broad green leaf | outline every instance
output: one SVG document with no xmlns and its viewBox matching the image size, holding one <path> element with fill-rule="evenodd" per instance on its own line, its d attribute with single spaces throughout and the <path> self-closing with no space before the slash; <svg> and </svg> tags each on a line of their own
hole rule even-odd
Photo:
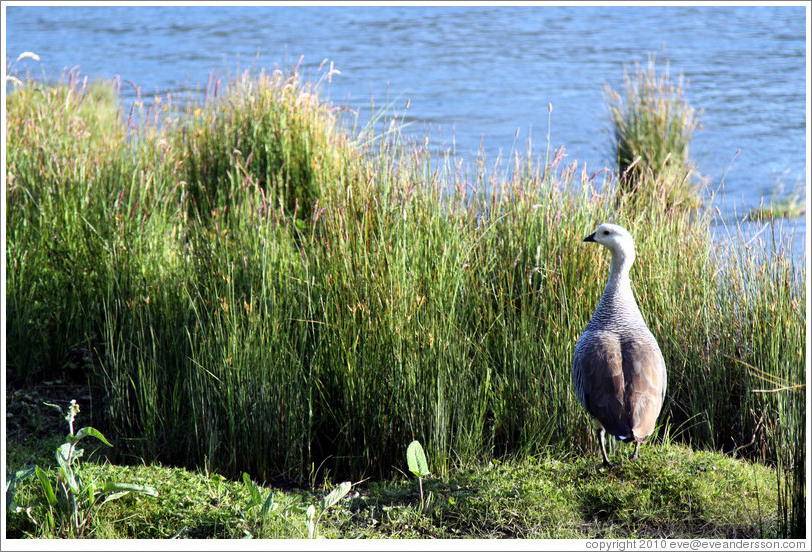
<svg viewBox="0 0 812 552">
<path fill-rule="evenodd" d="M 123 491 L 119 492 L 113 493 L 109 495 L 101 502 L 100 506 L 113 501 L 117 499 L 127 495 L 130 494 L 130 491 Z"/>
<path fill-rule="evenodd" d="M 56 459 L 59 466 L 64 466 L 69 469 L 74 460 L 83 456 L 84 449 L 73 448 L 73 445 L 69 443 L 64 443 L 56 449 Z"/>
<path fill-rule="evenodd" d="M 243 475 L 243 481 L 245 485 L 249 492 L 251 498 L 248 504 L 248 507 L 252 507 L 263 503 L 262 502 L 261 495 L 257 486 L 250 478 L 248 474 L 244 472 Z"/>
<path fill-rule="evenodd" d="M 273 508 L 274 496 L 273 491 L 270 491 L 261 509 L 260 514 L 263 516 L 267 514 Z"/>
<path fill-rule="evenodd" d="M 418 477 L 422 477 L 428 475 L 430 472 L 425 454 L 421 444 L 416 439 L 409 444 L 407 451 L 407 457 L 408 467 L 411 472 Z"/>
<path fill-rule="evenodd" d="M 80 485 L 72 469 L 68 466 L 59 466 L 58 470 L 60 479 L 65 482 L 72 494 L 78 497 L 81 493 Z"/>
<path fill-rule="evenodd" d="M 56 451 L 56 458 L 58 465 L 58 469 L 61 480 L 65 482 L 74 495 L 80 495 L 80 485 L 77 477 L 73 470 L 72 465 L 73 461 L 83 455 L 83 449 L 76 449 L 69 443 L 63 443 Z"/>
<path fill-rule="evenodd" d="M 37 466 L 35 469 L 36 475 L 39 481 L 47 500 L 49 506 L 54 507 L 56 506 L 58 502 L 52 486 L 50 481 L 44 471 L 43 471 Z"/>
<path fill-rule="evenodd" d="M 31 466 L 15 471 L 13 475 L 6 474 L 6 500 L 7 510 L 20 511 L 21 507 L 14 502 L 14 497 L 17 485 L 25 479 L 34 474 L 36 470 L 36 466 Z"/>
<path fill-rule="evenodd" d="M 159 492 L 152 487 L 147 485 L 140 485 L 127 483 L 113 482 L 105 482 L 102 488 L 102 493 L 132 492 L 140 494 L 143 494 L 155 497 L 159 496 Z"/>
<path fill-rule="evenodd" d="M 74 436 L 68 435 L 66 440 L 70 443 L 74 443 L 83 438 L 87 436 L 91 436 L 95 437 L 101 441 L 108 446 L 113 446 L 103 435 L 103 434 L 94 428 L 90 427 L 82 427 Z"/>
<path fill-rule="evenodd" d="M 36 466 L 28 466 L 16 471 L 11 475 L 7 474 L 6 489 L 13 488 L 20 482 L 25 479 L 35 474 Z"/>
<path fill-rule="evenodd" d="M 340 501 L 350 490 L 352 485 L 350 481 L 345 481 L 340 484 L 331 492 L 324 498 L 323 507 L 325 510 L 331 507 Z"/>
</svg>

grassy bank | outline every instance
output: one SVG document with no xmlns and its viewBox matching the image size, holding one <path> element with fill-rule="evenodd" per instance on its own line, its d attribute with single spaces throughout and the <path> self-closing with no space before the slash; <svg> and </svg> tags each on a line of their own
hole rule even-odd
<svg viewBox="0 0 812 552">
<path fill-rule="evenodd" d="M 776 471 L 716 453 L 694 451 L 677 444 L 645 447 L 643 461 L 624 461 L 612 470 L 599 469 L 597 459 L 546 452 L 521 458 L 513 456 L 470 466 L 460 466 L 446 477 L 430 475 L 423 480 L 425 498 L 422 506 L 417 481 L 403 473 L 389 479 L 356 483 L 346 496 L 321 514 L 316 525 L 319 538 L 769 538 L 781 535 Z M 325 496 L 338 486 L 334 480 L 310 489 L 257 487 L 260 500 L 252 502 L 251 487 L 242 480 L 229 480 L 217 474 L 151 464 L 125 466 L 107 463 L 103 457 L 106 447 L 88 447 L 80 473 L 83 481 L 122 481 L 154 488 L 158 497 L 129 495 L 98 509 L 87 538 L 308 538 L 308 506 L 320 508 Z M 56 470 L 51 452 L 58 442 L 58 432 L 45 431 L 36 439 L 36 431 L 64 423 L 51 409 L 42 409 L 40 401 L 68 391 L 53 385 L 15 393 L 11 416 L 8 456 L 11 471 L 35 460 L 52 479 Z M 7 538 L 60 536 L 37 525 L 45 520 L 42 508 L 34 508 L 30 519 L 24 512 L 8 513 Z M 15 503 L 27 505 L 45 499 L 33 476 L 15 490 Z M 397 465 L 406 472 L 405 455 Z"/>
<path fill-rule="evenodd" d="M 53 88 L 27 83 L 8 96 L 7 359 L 16 386 L 59 376 L 89 381 L 103 390 L 105 431 L 123 460 L 142 459 L 207 470 L 236 479 L 244 470 L 257 480 L 302 483 L 323 477 L 392 479 L 411 439 L 423 442 L 437 476 L 449 479 L 460 466 L 483 465 L 510 454 L 524 459 L 554 450 L 580 456 L 597 452 L 589 422 L 571 392 L 570 368 L 574 343 L 596 305 L 609 263 L 599 248 L 583 248 L 580 240 L 605 219 L 625 225 L 635 237 L 639 254 L 632 275 L 639 304 L 663 350 L 669 372 L 669 390 L 659 438 L 777 465 L 784 515 L 777 533 L 794 534 L 804 525 L 804 274 L 791 255 L 761 258 L 745 246 L 720 253 L 708 235 L 712 212 L 629 199 L 608 172 L 600 182 L 550 150 L 544 159 L 515 158 L 505 170 L 492 170 L 486 160 L 461 168 L 400 137 L 397 120 L 385 119 L 355 134 L 339 126 L 333 109 L 297 73 L 244 75 L 210 87 L 203 102 L 175 106 L 167 96 L 136 105 L 127 118 L 119 111 L 114 86 L 86 85 L 74 75 Z"/>
<path fill-rule="evenodd" d="M 452 476 L 427 480 L 431 501 L 423 512 L 415 483 L 403 479 L 362 484 L 321 518 L 318 528 L 321 538 L 640 538 L 765 538 L 776 537 L 774 474 L 767 469 L 710 453 L 693 453 L 682 447 L 657 449 L 646 457 L 646 462 L 626 466 L 612 473 L 596 472 L 593 458 L 567 461 L 546 457 L 492 464 L 485 468 L 457 470 Z M 156 487 L 162 493 L 156 498 L 129 498 L 101 511 L 90 536 L 94 538 L 307 538 L 306 507 L 320 502 L 328 489 L 311 492 L 262 488 L 263 496 L 273 492 L 276 509 L 263 516 L 249 505 L 250 495 L 244 484 L 216 476 L 154 466 L 127 467 L 113 466 L 90 468 L 88 473 L 99 477 L 142 482 Z M 10 516 L 7 537 L 13 538 L 42 536 L 23 515 Z"/>
</svg>

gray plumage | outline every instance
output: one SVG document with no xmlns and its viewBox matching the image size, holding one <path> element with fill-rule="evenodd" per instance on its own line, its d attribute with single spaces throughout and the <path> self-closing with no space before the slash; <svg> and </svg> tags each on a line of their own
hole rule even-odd
<svg viewBox="0 0 812 552">
<path fill-rule="evenodd" d="M 609 278 L 596 310 L 579 338 L 575 348 L 572 373 L 576 394 L 580 402 L 596 423 L 604 465 L 610 465 L 605 447 L 605 435 L 607 431 L 621 441 L 636 443 L 632 459 L 638 457 L 639 446 L 652 434 L 665 397 L 667 379 L 665 363 L 657 342 L 645 323 L 632 292 L 629 272 L 635 258 L 634 242 L 627 230 L 615 224 L 603 224 L 583 241 L 598 243 L 608 248 L 612 255 Z"/>
</svg>

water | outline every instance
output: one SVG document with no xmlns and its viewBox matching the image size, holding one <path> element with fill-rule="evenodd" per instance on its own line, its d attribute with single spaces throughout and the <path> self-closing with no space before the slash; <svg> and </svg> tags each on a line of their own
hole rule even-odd
<svg viewBox="0 0 812 552">
<path fill-rule="evenodd" d="M 482 148 L 490 159 L 515 150 L 522 152 L 531 133 L 538 154 L 546 145 L 549 103 L 553 105 L 550 130 L 552 147 L 565 146 L 569 158 L 595 171 L 610 165 L 608 113 L 602 87 L 607 83 L 620 90 L 624 65 L 645 61 L 650 53 L 669 60 L 671 75 L 685 74 L 689 103 L 704 111 L 701 130 L 695 135 L 691 154 L 724 200 L 719 202 L 728 223 L 757 205 L 799 190 L 806 195 L 806 8 L 802 6 L 763 7 L 697 6 L 658 7 L 572 6 L 568 7 L 394 6 L 336 7 L 278 6 L 226 7 L 62 7 L 6 6 L 6 60 L 11 63 L 21 51 L 35 51 L 42 61 L 20 61 L 14 70 L 56 78 L 64 68 L 78 66 L 84 75 L 109 79 L 119 75 L 148 94 L 204 85 L 213 69 L 225 73 L 255 65 L 271 69 L 303 57 L 302 70 L 318 76 L 318 66 L 328 58 L 340 72 L 323 90 L 333 102 L 361 112 L 361 122 L 369 119 L 371 100 L 407 117 L 415 136 L 430 135 L 432 144 L 446 143 L 459 156 L 470 158 Z M 805 251 L 806 220 L 802 216 L 785 224 L 796 252 Z M 122 87 L 125 101 L 131 100 L 135 89 Z"/>
</svg>

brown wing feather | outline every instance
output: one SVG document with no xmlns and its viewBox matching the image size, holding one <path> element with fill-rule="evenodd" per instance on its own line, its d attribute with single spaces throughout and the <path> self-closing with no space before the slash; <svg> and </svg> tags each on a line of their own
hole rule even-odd
<svg viewBox="0 0 812 552">
<path fill-rule="evenodd" d="M 625 390 L 621 344 L 616 335 L 606 331 L 596 331 L 591 333 L 580 357 L 580 367 L 583 373 L 584 399 L 586 410 L 611 434 L 617 437 L 624 436 L 631 436 L 631 430 L 625 410 L 624 398 Z"/>
<path fill-rule="evenodd" d="M 647 343 L 639 340 L 621 340 L 617 334 L 606 331 L 593 331 L 579 356 L 584 388 L 584 401 L 586 409 L 610 434 L 623 439 L 644 442 L 653 431 L 662 403 L 661 354 Z"/>
<path fill-rule="evenodd" d="M 646 340 L 636 339 L 623 343 L 623 371 L 626 384 L 625 393 L 625 409 L 629 416 L 629 423 L 636 441 L 645 442 L 654 430 L 655 425 L 662 406 L 662 394 L 663 390 L 662 369 L 663 360 L 658 348 Z"/>
</svg>

